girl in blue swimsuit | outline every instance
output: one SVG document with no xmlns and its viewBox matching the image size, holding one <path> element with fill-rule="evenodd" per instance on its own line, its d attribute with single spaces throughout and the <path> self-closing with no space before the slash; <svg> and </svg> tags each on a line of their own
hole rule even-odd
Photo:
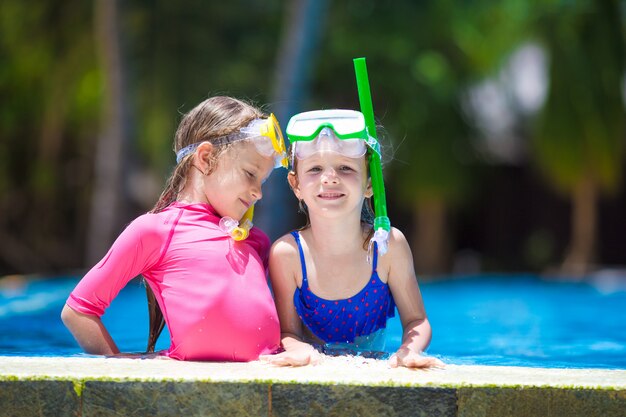
<svg viewBox="0 0 626 417">
<path fill-rule="evenodd" d="M 368 134 L 361 113 L 350 110 L 324 110 L 298 114 L 291 119 L 287 128 L 287 134 L 291 142 L 291 170 L 288 176 L 289 184 L 308 217 L 307 226 L 282 237 L 275 242 L 270 253 L 270 275 L 281 326 L 281 341 L 285 352 L 261 358 L 275 365 L 303 365 L 319 362 L 320 354 L 312 345 L 317 344 L 330 348 L 351 348 L 356 351 L 369 350 L 383 350 L 386 320 L 393 315 L 397 305 L 404 331 L 401 347 L 390 359 L 390 365 L 423 368 L 441 366 L 441 361 L 423 354 L 431 339 L 431 330 L 414 271 L 411 251 L 403 234 L 392 226 L 383 240 L 373 238 L 372 215 L 369 199 L 374 194 L 368 168 L 368 162 L 372 152 L 379 152 L 378 142 Z"/>
</svg>

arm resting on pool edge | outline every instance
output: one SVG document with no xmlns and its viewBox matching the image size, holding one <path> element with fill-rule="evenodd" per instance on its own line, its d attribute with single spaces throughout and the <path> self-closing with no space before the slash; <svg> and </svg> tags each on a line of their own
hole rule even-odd
<svg viewBox="0 0 626 417">
<path fill-rule="evenodd" d="M 261 355 L 260 360 L 278 366 L 301 366 L 318 363 L 320 359 L 320 353 L 311 345 L 303 341 L 302 336 L 303 332 L 302 323 L 294 306 L 293 295 L 298 285 L 296 275 L 300 270 L 300 263 L 299 252 L 295 241 L 291 235 L 285 235 L 276 241 L 270 249 L 269 264 L 270 277 L 281 328 L 281 344 L 285 351 L 274 355 Z"/>
<path fill-rule="evenodd" d="M 413 368 L 422 368 L 439 367 L 443 365 L 441 361 L 423 354 L 430 342 L 432 334 L 431 326 L 428 320 L 413 264 L 413 258 L 409 244 L 401 231 L 392 227 L 391 229 L 388 254 L 379 258 L 378 271 L 386 277 L 401 319 L 403 330 L 402 344 L 398 350 L 390 359 L 390 366 L 394 367 L 401 366 Z"/>
<path fill-rule="evenodd" d="M 83 350 L 88 354 L 105 355 L 114 355 L 119 353 L 119 350 L 98 316 L 81 313 L 77 312 L 67 305 L 65 305 L 61 314 L 62 321 L 74 337 Z"/>
<path fill-rule="evenodd" d="M 270 364 L 278 366 L 301 366 L 318 364 L 321 358 L 321 354 L 311 345 L 301 340 L 298 336 L 288 333 L 281 333 L 281 343 L 284 351 L 280 353 L 271 355 L 261 355 L 259 359 Z"/>
<path fill-rule="evenodd" d="M 444 367 L 444 363 L 436 358 L 424 355 L 423 350 L 427 347 L 431 337 L 431 328 L 428 319 L 424 318 L 408 323 L 405 327 L 402 344 L 396 353 L 390 358 L 389 363 L 391 367 L 397 367 L 402 366 L 410 368 L 439 368 Z"/>
</svg>

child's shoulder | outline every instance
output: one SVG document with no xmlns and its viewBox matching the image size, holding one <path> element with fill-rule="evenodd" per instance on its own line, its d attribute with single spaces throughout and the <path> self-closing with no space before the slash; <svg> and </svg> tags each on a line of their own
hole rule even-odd
<svg viewBox="0 0 626 417">
<path fill-rule="evenodd" d="M 386 259 L 393 259 L 399 257 L 403 258 L 411 255 L 411 252 L 409 244 L 405 236 L 402 231 L 392 226 L 389 234 L 388 249 L 389 256 Z"/>
<path fill-rule="evenodd" d="M 272 245 L 270 252 L 270 256 L 283 256 L 298 255 L 298 249 L 297 244 L 292 233 L 287 233 L 276 240 Z"/>
<path fill-rule="evenodd" d="M 174 213 L 166 211 L 162 211 L 157 213 L 148 212 L 140 215 L 130 222 L 125 228 L 124 233 L 129 234 L 134 234 L 140 237 L 147 238 L 153 238 L 161 236 L 167 236 L 176 222 Z"/>
<path fill-rule="evenodd" d="M 137 232 L 146 233 L 156 230 L 158 224 L 162 222 L 159 218 L 158 214 L 150 213 L 145 213 L 140 215 L 133 220 L 127 225 L 126 229 L 132 230 Z"/>
<path fill-rule="evenodd" d="M 409 244 L 404 234 L 398 229 L 393 226 L 390 230 L 387 253 L 378 257 L 378 269 L 379 275 L 384 282 L 390 283 L 394 280 L 403 279 L 406 277 L 414 276 L 413 267 L 413 258 Z"/>
<path fill-rule="evenodd" d="M 402 231 L 392 226 L 390 232 L 390 242 L 399 243 L 403 244 L 407 242 L 406 238 Z"/>
<path fill-rule="evenodd" d="M 300 285 L 300 278 L 297 278 L 300 270 L 300 258 L 298 246 L 292 234 L 288 233 L 277 239 L 272 245 L 269 258 L 270 274 L 273 280 L 287 279 L 288 280 L 295 279 L 296 284 Z"/>
<path fill-rule="evenodd" d="M 133 226 L 133 227 L 142 229 L 147 231 L 151 230 L 155 230 L 163 225 L 167 225 L 171 224 L 174 216 L 173 213 L 166 211 L 156 212 L 158 213 L 148 212 L 140 215 L 133 220 L 129 225 L 129 227 Z"/>
</svg>

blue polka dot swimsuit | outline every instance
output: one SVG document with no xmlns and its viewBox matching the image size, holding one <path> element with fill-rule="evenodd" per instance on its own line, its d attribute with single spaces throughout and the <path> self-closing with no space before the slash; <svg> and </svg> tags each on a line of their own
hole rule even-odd
<svg viewBox="0 0 626 417">
<path fill-rule="evenodd" d="M 317 296 L 310 290 L 308 282 L 304 255 L 300 240 L 300 234 L 296 231 L 291 232 L 298 246 L 302 271 L 302 287 L 295 290 L 294 297 L 294 304 L 297 312 L 302 321 L 313 334 L 326 343 L 352 343 L 356 338 L 369 335 L 378 330 L 386 327 L 387 319 L 395 315 L 395 303 L 388 285 L 381 281 L 377 273 L 377 249 L 374 245 L 373 264 L 371 278 L 363 289 L 350 298 L 337 300 L 327 300 Z"/>
</svg>

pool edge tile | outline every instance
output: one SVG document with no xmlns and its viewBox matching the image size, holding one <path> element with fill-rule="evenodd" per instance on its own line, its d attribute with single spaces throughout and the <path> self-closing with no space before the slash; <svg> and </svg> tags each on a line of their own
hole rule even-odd
<svg viewBox="0 0 626 417">
<path fill-rule="evenodd" d="M 137 381 L 86 381 L 83 393 L 83 416 L 117 415 L 124 416 L 198 416 L 267 416 L 269 412 L 268 386 L 264 384 L 248 383 L 209 382 Z"/>
<path fill-rule="evenodd" d="M 0 380 L 0 417 L 48 416 L 52 417 L 80 415 L 80 399 L 71 381 L 49 380 Z"/>
<path fill-rule="evenodd" d="M 541 416 L 562 417 L 623 417 L 626 409 L 626 390 L 574 388 L 541 387 L 520 387 L 516 388 L 498 387 L 474 387 L 457 389 L 458 403 L 458 417 L 508 416 L 513 417 Z"/>
<path fill-rule="evenodd" d="M 456 416 L 457 401 L 456 390 L 445 388 L 343 385 L 294 384 L 283 383 L 272 385 L 272 411 L 271 416 L 276 417 L 289 416 L 289 417 L 326 415 L 331 416 L 355 415 L 362 416 L 435 416 L 452 417 Z"/>
</svg>

